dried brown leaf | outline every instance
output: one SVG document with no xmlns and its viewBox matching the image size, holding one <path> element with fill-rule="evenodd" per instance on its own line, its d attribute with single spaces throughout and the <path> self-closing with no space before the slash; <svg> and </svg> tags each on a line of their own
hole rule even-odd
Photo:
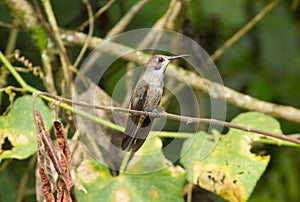
<svg viewBox="0 0 300 202">
<path fill-rule="evenodd" d="M 63 127 L 61 123 L 57 121 L 55 121 L 54 124 L 55 134 L 57 139 L 58 147 L 58 151 L 59 151 L 61 156 L 60 163 L 61 166 L 66 176 L 68 191 L 70 191 L 70 190 L 73 185 L 71 176 L 70 172 L 71 162 L 71 154 L 67 139 L 67 135 L 66 131 Z"/>
</svg>

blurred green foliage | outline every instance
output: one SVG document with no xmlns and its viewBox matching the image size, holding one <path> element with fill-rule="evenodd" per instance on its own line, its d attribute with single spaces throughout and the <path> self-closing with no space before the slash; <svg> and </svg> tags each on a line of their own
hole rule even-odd
<svg viewBox="0 0 300 202">
<path fill-rule="evenodd" d="M 254 97 L 271 102 L 294 106 L 300 109 L 300 83 L 299 79 L 300 71 L 300 7 L 295 10 L 291 9 L 292 0 L 282 0 L 253 29 L 234 44 L 215 62 L 223 79 L 225 85 Z M 180 25 L 178 30 L 195 40 L 210 54 L 211 54 L 260 11 L 270 1 L 262 0 L 221 0 L 217 1 L 203 0 L 191 0 L 186 6 L 179 19 Z M 273 146 L 264 146 L 265 153 L 271 154 L 271 162 L 252 195 L 250 201 L 270 201 L 274 202 L 295 201 L 300 201 L 300 176 L 299 172 L 300 162 L 299 148 L 292 148 Z M 87 13 L 82 1 L 78 0 L 51 1 L 59 26 L 69 29 L 76 29 L 87 17 Z M 18 184 L 27 165 L 28 161 L 10 161 L 7 167 L 1 164 L 0 168 L 0 201 L 15 201 L 13 194 L 18 188 Z M 95 30 L 94 35 L 102 37 L 119 21 L 138 0 L 121 1 L 117 0 L 100 18 L 95 21 Z M 160 0 L 148 2 L 131 22 L 127 30 L 139 28 L 150 27 L 162 16 L 168 7 L 170 1 Z M 15 48 L 20 50 L 24 56 L 36 65 L 41 65 L 40 55 L 37 47 L 26 32 L 19 32 Z M 0 27 L 0 50 L 5 51 L 10 33 L 10 28 Z M 280 120 L 284 134 L 300 132 L 300 125 Z M 0 22 L 12 23 L 12 18 L 4 3 L 0 0 Z M 27 187 L 28 195 L 24 201 L 34 201 L 32 194 L 34 174 L 31 173 Z M 230 105 L 227 112 L 228 121 L 243 110 Z M 8 97 L 1 94 L 0 101 L 0 114 L 4 113 L 8 104 Z M 24 74 L 27 82 L 34 86 L 42 86 L 38 79 L 29 74 Z M 102 0 L 91 1 L 94 13 L 107 2 Z M 72 61 L 76 59 L 78 48 L 70 47 L 68 51 Z M 8 77 L 5 85 L 15 85 L 14 78 Z M 113 86 L 106 82 L 102 86 L 107 87 L 107 91 L 112 90 L 107 86 Z M 107 81 L 114 81 L 118 79 L 114 78 Z"/>
</svg>

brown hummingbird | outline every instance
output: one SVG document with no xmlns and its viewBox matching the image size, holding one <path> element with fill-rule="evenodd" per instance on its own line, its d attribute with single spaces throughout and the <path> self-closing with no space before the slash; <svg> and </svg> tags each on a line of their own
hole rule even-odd
<svg viewBox="0 0 300 202">
<path fill-rule="evenodd" d="M 183 57 L 189 56 L 189 54 L 183 54 L 185 55 L 171 56 L 159 55 L 155 55 L 150 58 L 144 71 L 139 79 L 137 83 L 130 101 L 129 107 L 130 109 L 148 112 L 157 112 L 157 108 L 161 100 L 163 92 L 164 80 L 165 72 L 168 65 L 171 60 Z M 122 150 L 135 152 L 138 151 L 145 141 L 150 131 L 154 118 L 147 115 L 138 115 L 130 114 L 127 120 L 124 137 L 122 141 L 121 146 Z"/>
</svg>

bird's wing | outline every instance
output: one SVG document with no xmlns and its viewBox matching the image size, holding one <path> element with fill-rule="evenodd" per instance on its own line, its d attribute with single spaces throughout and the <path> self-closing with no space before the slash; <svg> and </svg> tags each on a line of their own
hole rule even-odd
<svg viewBox="0 0 300 202">
<path fill-rule="evenodd" d="M 124 150 L 128 151 L 131 149 L 136 148 L 135 145 L 135 141 L 138 137 L 138 139 L 141 144 L 140 145 L 135 151 L 137 151 L 143 143 L 150 130 L 151 126 L 149 126 L 151 122 L 152 122 L 150 118 L 144 115 L 136 115 L 130 114 L 127 120 L 127 122 L 125 130 L 125 135 L 122 142 L 121 147 Z M 144 83 L 142 81 L 137 84 L 137 85 L 133 95 L 130 102 L 130 109 L 139 110 L 144 110 L 144 105 L 146 101 L 148 90 L 148 85 Z"/>
</svg>

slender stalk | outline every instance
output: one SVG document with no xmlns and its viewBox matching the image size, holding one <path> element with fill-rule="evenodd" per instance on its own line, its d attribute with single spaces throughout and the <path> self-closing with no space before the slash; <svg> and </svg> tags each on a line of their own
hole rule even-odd
<svg viewBox="0 0 300 202">
<path fill-rule="evenodd" d="M 211 56 L 212 61 L 214 61 L 218 58 L 234 43 L 238 40 L 244 35 L 251 29 L 260 21 L 264 18 L 264 16 L 268 13 L 276 6 L 279 1 L 280 0 L 273 0 L 267 4 L 263 10 L 259 13 L 252 19 L 243 27 L 231 37 L 219 48 L 214 52 Z"/>
<path fill-rule="evenodd" d="M 9 37 L 7 43 L 5 50 L 5 55 L 9 55 L 9 54 L 13 53 L 14 49 L 15 49 L 18 36 L 19 30 L 16 28 L 12 28 L 10 31 Z"/>
<path fill-rule="evenodd" d="M 141 1 L 137 1 L 137 2 L 117 24 L 112 28 L 111 28 L 109 32 L 107 33 L 106 38 L 109 38 L 117 35 L 124 31 L 125 29 L 135 16 L 138 12 L 148 1 L 149 0 L 139 0 Z"/>
<path fill-rule="evenodd" d="M 71 93 L 70 88 L 71 90 L 72 75 L 72 71 L 69 70 L 73 67 L 72 66 L 70 60 L 67 54 L 66 49 L 62 40 L 60 36 L 59 29 L 52 7 L 50 0 L 43 0 L 42 2 L 49 22 L 50 24 L 51 29 L 47 30 L 52 37 L 57 46 L 57 47 L 59 51 L 59 55 L 64 76 L 65 84 L 66 84 L 63 92 L 64 92 L 66 97 L 71 97 Z"/>
<path fill-rule="evenodd" d="M 123 172 L 125 171 L 130 159 L 132 155 L 132 153 L 131 152 L 127 152 L 125 155 L 121 164 L 119 172 L 121 173 L 125 173 Z"/>
<path fill-rule="evenodd" d="M 93 34 L 94 30 L 94 19 L 93 15 L 92 8 L 88 0 L 83 0 L 84 5 L 85 4 L 88 13 L 89 19 L 88 17 L 89 26 L 89 30 L 87 38 L 84 44 L 83 45 L 81 50 L 73 65 L 76 68 L 79 64 L 84 55 L 84 54 L 87 49 Z"/>
<path fill-rule="evenodd" d="M 109 1 L 95 13 L 94 18 L 95 19 L 96 19 L 102 15 L 115 1 L 116 0 L 111 0 Z M 88 19 L 79 26 L 78 30 L 83 31 L 84 28 L 88 25 L 89 25 L 89 19 Z"/>
</svg>

